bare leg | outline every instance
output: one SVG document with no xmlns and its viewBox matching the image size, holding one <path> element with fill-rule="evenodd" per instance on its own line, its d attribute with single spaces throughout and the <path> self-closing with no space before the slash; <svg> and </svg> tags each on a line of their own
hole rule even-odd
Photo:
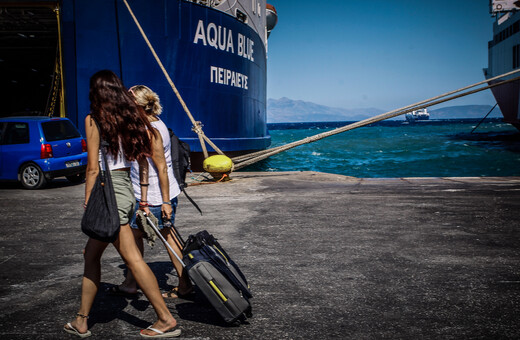
<svg viewBox="0 0 520 340">
<path fill-rule="evenodd" d="M 167 331 L 175 327 L 177 323 L 168 309 L 160 293 L 157 281 L 152 271 L 144 261 L 136 244 L 133 234 L 129 225 L 122 225 L 118 238 L 113 244 L 120 254 L 135 278 L 139 286 L 154 308 L 157 315 L 158 319 L 152 326 L 161 331 Z M 149 335 L 157 335 L 152 330 L 143 330 L 141 333 Z"/>
<path fill-rule="evenodd" d="M 87 320 L 86 316 L 88 316 L 99 287 L 101 274 L 101 265 L 100 263 L 101 257 L 108 244 L 91 238 L 90 237 L 84 251 L 84 273 L 82 281 L 82 291 L 80 308 L 75 320 L 71 322 L 71 325 L 81 333 L 85 333 L 88 329 Z"/>
<path fill-rule="evenodd" d="M 181 264 L 173 254 L 168 250 L 169 256 L 176 270 L 179 279 L 179 283 L 173 294 L 177 294 L 177 292 L 182 295 L 188 294 L 193 290 L 192 285 L 186 272 L 183 268 Z M 180 244 L 176 239 L 171 229 L 169 228 L 165 228 L 160 231 L 163 236 L 178 255 L 178 256 L 182 258 L 182 249 Z M 137 283 L 130 270 L 128 272 L 126 278 L 119 287 L 120 290 L 127 293 L 133 293 L 137 292 Z M 132 229 L 136 242 L 137 246 L 141 252 L 144 255 L 143 234 L 140 230 Z M 162 297 L 172 297 L 167 295 L 170 293 L 164 293 Z"/>
<path fill-rule="evenodd" d="M 120 291 L 131 294 L 137 293 L 137 283 L 135 279 L 130 270 L 128 270 L 127 274 L 123 283 L 119 287 Z M 143 234 L 140 230 L 131 228 L 135 239 L 136 244 L 142 256 L 144 256 Z"/>
<path fill-rule="evenodd" d="M 182 265 L 169 249 L 167 249 L 171 260 L 176 270 L 178 275 L 179 283 L 176 291 L 182 295 L 190 293 L 192 290 L 192 285 L 186 271 L 182 266 Z M 161 233 L 168 243 L 170 245 L 180 258 L 182 258 L 182 248 L 179 242 L 175 237 L 173 232 L 171 228 L 165 228 L 161 230 Z M 168 297 L 168 293 L 164 293 L 162 297 Z"/>
</svg>

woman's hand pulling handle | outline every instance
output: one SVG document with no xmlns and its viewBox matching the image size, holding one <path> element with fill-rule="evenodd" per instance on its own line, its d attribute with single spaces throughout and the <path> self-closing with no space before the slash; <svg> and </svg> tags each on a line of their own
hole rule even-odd
<svg viewBox="0 0 520 340">
<path fill-rule="evenodd" d="M 172 216 L 173 210 L 170 202 L 163 202 L 161 208 L 163 219 L 164 217 L 168 220 L 170 220 Z"/>
</svg>

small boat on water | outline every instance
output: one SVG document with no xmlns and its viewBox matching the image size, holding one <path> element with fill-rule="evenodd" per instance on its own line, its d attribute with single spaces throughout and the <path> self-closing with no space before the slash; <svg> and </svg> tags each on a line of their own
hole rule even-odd
<svg viewBox="0 0 520 340">
<path fill-rule="evenodd" d="M 405 114 L 405 117 L 408 122 L 412 122 L 429 120 L 430 116 L 426 108 L 418 110 L 416 110 Z"/>
</svg>

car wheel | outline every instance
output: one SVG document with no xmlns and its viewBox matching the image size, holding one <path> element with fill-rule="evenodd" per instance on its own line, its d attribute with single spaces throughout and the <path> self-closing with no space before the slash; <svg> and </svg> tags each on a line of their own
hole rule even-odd
<svg viewBox="0 0 520 340">
<path fill-rule="evenodd" d="M 46 180 L 43 172 L 37 165 L 29 163 L 23 166 L 20 173 L 21 175 L 21 181 L 23 186 L 28 189 L 38 189 L 42 187 L 46 184 L 47 180 Z"/>
<path fill-rule="evenodd" d="M 78 173 L 78 174 L 66 176 L 67 180 L 71 182 L 72 183 L 80 183 L 84 181 L 85 179 L 85 173 Z"/>
</svg>

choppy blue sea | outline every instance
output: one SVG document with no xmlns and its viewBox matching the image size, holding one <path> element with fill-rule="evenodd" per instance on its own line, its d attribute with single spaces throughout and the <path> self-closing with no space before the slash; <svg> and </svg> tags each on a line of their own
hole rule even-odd
<svg viewBox="0 0 520 340">
<path fill-rule="evenodd" d="M 403 121 L 386 121 L 349 131 L 312 143 L 300 146 L 271 157 L 244 169 L 246 171 L 316 171 L 365 178 L 408 177 L 435 177 L 520 176 L 520 133 L 515 128 L 499 119 L 490 119 L 483 122 L 472 134 L 471 132 L 478 124 L 479 120 L 461 120 L 431 121 L 409 124 Z M 269 124 L 269 129 L 272 139 L 272 148 L 348 124 L 348 122 L 335 122 L 333 123 L 303 123 Z"/>
</svg>

